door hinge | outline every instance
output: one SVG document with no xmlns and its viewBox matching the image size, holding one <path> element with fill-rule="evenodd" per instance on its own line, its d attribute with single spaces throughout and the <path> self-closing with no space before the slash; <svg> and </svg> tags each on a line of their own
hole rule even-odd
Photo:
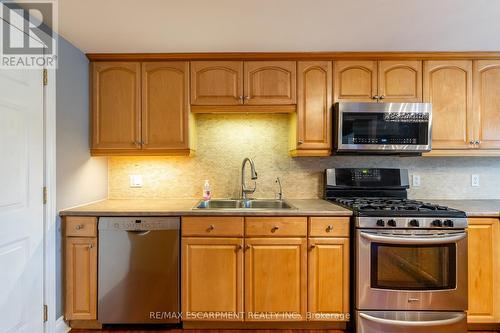
<svg viewBox="0 0 500 333">
<path fill-rule="evenodd" d="M 43 84 L 45 87 L 48 83 L 48 73 L 47 69 L 44 68 L 43 71 Z"/>
<path fill-rule="evenodd" d="M 44 304 L 43 307 L 43 322 L 47 322 L 48 320 L 48 306 Z"/>
<path fill-rule="evenodd" d="M 47 202 L 48 195 L 48 191 L 46 186 L 44 186 L 43 189 L 43 204 L 46 204 Z"/>
</svg>

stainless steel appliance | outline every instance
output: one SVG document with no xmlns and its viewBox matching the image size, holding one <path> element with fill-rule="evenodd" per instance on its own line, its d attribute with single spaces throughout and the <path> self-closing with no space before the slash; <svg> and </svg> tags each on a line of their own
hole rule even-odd
<svg viewBox="0 0 500 333">
<path fill-rule="evenodd" d="M 105 324 L 180 323 L 179 254 L 179 235 L 180 219 L 171 217 L 104 217 L 99 219 L 98 292 L 98 321 Z"/>
<path fill-rule="evenodd" d="M 357 332 L 368 333 L 387 332 L 400 333 L 440 332 L 463 333 L 467 332 L 465 311 L 467 307 L 467 220 L 464 212 L 425 202 L 407 199 L 408 175 L 407 170 L 391 169 L 328 169 L 326 173 L 326 198 L 352 210 L 354 215 L 353 226 L 354 245 L 352 253 L 354 257 L 354 274 L 355 285 L 353 313 Z"/>
<path fill-rule="evenodd" d="M 426 152 L 431 150 L 432 105 L 428 103 L 362 103 L 342 102 L 335 104 L 335 148 L 336 152 L 352 153 L 357 152 L 391 154 L 399 153 L 410 154 Z"/>
</svg>

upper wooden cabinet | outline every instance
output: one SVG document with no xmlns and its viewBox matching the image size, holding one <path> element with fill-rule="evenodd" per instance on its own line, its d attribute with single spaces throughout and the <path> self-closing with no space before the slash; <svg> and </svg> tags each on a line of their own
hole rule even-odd
<svg viewBox="0 0 500 333">
<path fill-rule="evenodd" d="M 378 61 L 378 94 L 381 100 L 385 102 L 422 102 L 422 61 Z"/>
<path fill-rule="evenodd" d="M 140 63 L 136 62 L 98 62 L 91 64 L 92 86 L 92 149 L 136 149 L 140 148 L 141 136 L 140 119 L 141 115 L 141 100 Z"/>
<path fill-rule="evenodd" d="M 462 60 L 456 60 L 454 61 L 425 61 L 424 66 L 423 86 L 424 88 L 424 101 L 432 104 L 432 115 L 433 119 L 432 136 L 432 149 L 467 149 L 472 147 L 473 138 L 472 94 L 472 61 Z"/>
<path fill-rule="evenodd" d="M 328 61 L 311 61 L 309 62 L 298 62 L 297 68 L 297 91 L 298 89 L 296 123 L 292 129 L 291 146 L 292 155 L 297 156 L 330 156 L 332 129 L 331 125 L 332 119 L 332 62 Z"/>
<path fill-rule="evenodd" d="M 217 106 L 240 105 L 287 105 L 296 103 L 296 61 L 290 61 L 192 61 L 191 66 L 191 97 L 193 105 L 205 106 L 213 105 Z"/>
<path fill-rule="evenodd" d="M 152 62 L 142 64 L 142 123 L 142 148 L 147 150 L 164 149 L 189 149 L 188 129 L 189 115 L 189 81 L 188 77 L 189 69 L 189 62 Z"/>
<path fill-rule="evenodd" d="M 338 61 L 334 62 L 334 102 L 349 101 L 369 102 L 376 101 L 373 97 L 377 95 L 377 61 L 348 61 Z"/>
<path fill-rule="evenodd" d="M 236 105 L 243 104 L 243 62 L 239 61 L 193 61 L 191 64 L 191 105 Z"/>
<path fill-rule="evenodd" d="M 500 221 L 496 218 L 469 218 L 468 235 L 468 291 L 469 295 L 468 302 L 469 307 L 467 312 L 469 323 L 500 323 L 500 250 L 498 244 L 500 241 L 500 229 L 499 225 Z"/>
<path fill-rule="evenodd" d="M 473 65 L 473 92 L 474 96 L 473 100 L 474 120 L 474 140 L 476 148 L 485 149 L 500 149 L 500 60 L 476 60 Z"/>
<path fill-rule="evenodd" d="M 189 62 L 153 62 L 149 63 L 127 62 L 97 62 L 91 64 L 92 88 L 92 139 L 91 154 L 96 155 L 145 155 L 166 154 L 185 155 L 189 154 Z"/>
<path fill-rule="evenodd" d="M 296 104 L 296 61 L 248 61 L 244 63 L 244 94 L 245 104 L 253 105 Z"/>
<path fill-rule="evenodd" d="M 385 102 L 422 102 L 422 62 L 405 60 L 397 61 L 387 61 L 336 61 L 334 73 L 334 99 L 336 102 L 347 101 L 370 102 L 384 101 Z"/>
</svg>

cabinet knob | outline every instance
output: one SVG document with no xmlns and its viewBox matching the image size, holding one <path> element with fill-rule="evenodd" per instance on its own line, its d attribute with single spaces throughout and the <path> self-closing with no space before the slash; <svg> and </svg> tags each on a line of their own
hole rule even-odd
<svg viewBox="0 0 500 333">
<path fill-rule="evenodd" d="M 76 225 L 75 229 L 76 227 L 76 230 L 80 230 L 84 228 L 84 225 L 83 224 L 80 224 Z"/>
<path fill-rule="evenodd" d="M 475 144 L 474 143 L 474 140 L 470 140 L 469 143 L 471 145 Z"/>
<path fill-rule="evenodd" d="M 277 232 L 275 231 L 279 230 L 279 226 L 273 226 L 271 230 L 272 233 Z"/>
<path fill-rule="evenodd" d="M 244 98 L 245 100 L 249 100 L 250 98 L 250 96 L 245 96 Z"/>
<path fill-rule="evenodd" d="M 379 98 L 381 100 L 385 98 L 385 96 L 384 95 L 380 95 Z"/>
<path fill-rule="evenodd" d="M 298 140 L 298 144 L 303 144 L 304 142 L 304 140 Z"/>
<path fill-rule="evenodd" d="M 238 250 L 236 251 L 239 251 L 243 249 L 243 246 L 241 245 L 237 245 L 236 249 Z"/>
<path fill-rule="evenodd" d="M 241 101 L 245 100 L 244 99 L 244 96 L 240 95 L 239 97 L 238 95 L 238 99 Z"/>
<path fill-rule="evenodd" d="M 476 140 L 474 143 L 474 144 L 478 145 L 482 142 L 480 140 Z"/>
<path fill-rule="evenodd" d="M 310 249 L 313 249 L 317 246 L 315 244 L 311 244 L 310 247 Z"/>
<path fill-rule="evenodd" d="M 211 225 L 209 225 L 207 229 L 209 232 L 215 229 L 215 227 L 212 223 Z"/>
<path fill-rule="evenodd" d="M 134 143 L 136 146 L 140 146 L 141 145 L 141 141 L 134 141 Z"/>
<path fill-rule="evenodd" d="M 328 225 L 326 228 L 326 232 L 330 232 L 333 231 L 333 225 Z"/>
<path fill-rule="evenodd" d="M 377 95 L 374 95 L 372 98 L 372 99 L 377 100 L 381 97 Z"/>
<path fill-rule="evenodd" d="M 92 249 L 93 248 L 93 244 L 91 243 L 89 244 L 88 245 L 88 249 Z"/>
<path fill-rule="evenodd" d="M 244 249 L 245 247 L 245 250 L 249 250 L 250 249 L 250 245 L 246 244 L 248 245 L 245 245 Z"/>
</svg>

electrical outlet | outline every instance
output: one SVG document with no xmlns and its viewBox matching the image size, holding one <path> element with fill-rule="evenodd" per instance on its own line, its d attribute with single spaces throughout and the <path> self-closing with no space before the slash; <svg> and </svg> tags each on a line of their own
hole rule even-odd
<svg viewBox="0 0 500 333">
<path fill-rule="evenodd" d="M 420 187 L 421 185 L 421 180 L 420 175 L 414 175 L 416 174 L 412 175 L 412 186 L 415 187 Z"/>
<path fill-rule="evenodd" d="M 479 187 L 480 185 L 480 176 L 476 174 L 472 174 L 471 177 L 471 186 L 474 187 Z"/>
<path fill-rule="evenodd" d="M 133 188 L 140 188 L 143 186 L 143 182 L 142 175 L 130 175 L 130 187 Z"/>
</svg>

